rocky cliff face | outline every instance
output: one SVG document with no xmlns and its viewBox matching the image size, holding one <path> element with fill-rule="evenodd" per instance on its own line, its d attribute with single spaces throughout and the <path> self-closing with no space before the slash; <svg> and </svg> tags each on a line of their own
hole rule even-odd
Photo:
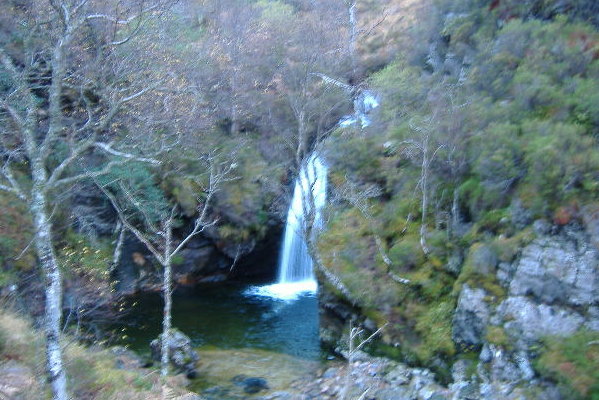
<svg viewBox="0 0 599 400">
<path fill-rule="evenodd" d="M 535 238 L 519 250 L 512 262 L 503 262 L 495 256 L 491 264 L 486 256 L 484 264 L 490 269 L 484 273 L 493 275 L 504 290 L 503 296 L 470 282 L 461 286 L 451 322 L 451 335 L 457 350 L 455 357 L 446 364 L 451 366 L 451 384 L 443 390 L 436 390 L 442 398 L 495 399 L 528 398 L 564 399 L 553 380 L 539 374 L 536 365 L 545 348 L 544 344 L 547 339 L 565 340 L 581 332 L 599 331 L 599 243 L 597 216 L 589 213 L 583 219 L 585 223 L 570 223 L 564 226 L 553 225 L 541 219 L 533 224 Z M 325 339 L 331 344 L 335 331 L 338 335 L 336 346 L 343 343 L 338 338 L 343 322 L 352 319 L 361 320 L 363 326 L 372 330 L 377 326 L 358 311 L 338 301 L 330 295 L 322 297 Z"/>
<path fill-rule="evenodd" d="M 498 278 L 507 291 L 507 297 L 499 302 L 492 302 L 492 296 L 483 289 L 463 285 L 453 319 L 453 337 L 456 343 L 480 347 L 474 379 L 484 384 L 478 387 L 481 398 L 506 398 L 514 385 L 533 386 L 544 386 L 532 366 L 539 352 L 539 346 L 546 337 L 567 337 L 581 330 L 599 331 L 598 307 L 599 297 L 599 250 L 596 246 L 596 233 L 592 224 L 586 224 L 586 229 L 576 224 L 563 227 L 559 232 L 544 221 L 536 221 L 534 225 L 538 237 L 522 249 L 520 257 L 514 262 L 500 265 L 497 274 Z M 485 393 L 491 388 L 495 391 L 494 397 Z M 464 378 L 454 374 L 454 379 Z"/>
</svg>

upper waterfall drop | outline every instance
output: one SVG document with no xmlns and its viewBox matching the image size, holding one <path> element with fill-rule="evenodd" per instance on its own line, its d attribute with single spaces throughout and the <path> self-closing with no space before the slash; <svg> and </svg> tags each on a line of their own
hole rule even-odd
<svg viewBox="0 0 599 400">
<path fill-rule="evenodd" d="M 274 284 L 250 289 L 249 294 L 260 295 L 289 300 L 296 298 L 299 294 L 309 292 L 316 293 L 317 285 L 313 269 L 313 261 L 308 249 L 306 236 L 307 216 L 312 220 L 311 235 L 323 227 L 324 223 L 322 216 L 322 210 L 326 203 L 327 179 L 327 168 L 319 157 L 313 153 L 302 166 L 295 182 L 292 201 L 288 210 L 283 243 L 279 262 L 277 282 Z"/>
<path fill-rule="evenodd" d="M 354 125 L 359 121 L 361 128 L 366 128 L 371 124 L 370 113 L 379 106 L 379 101 L 376 94 L 369 90 L 362 90 L 355 97 L 353 102 L 354 114 L 344 116 L 339 122 L 339 126 L 343 128 Z"/>
</svg>

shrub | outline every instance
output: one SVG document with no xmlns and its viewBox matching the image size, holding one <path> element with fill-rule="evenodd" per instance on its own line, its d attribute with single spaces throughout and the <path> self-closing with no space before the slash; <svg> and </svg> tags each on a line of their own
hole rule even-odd
<svg viewBox="0 0 599 400">
<path fill-rule="evenodd" d="M 432 357 L 439 354 L 451 356 L 455 353 L 455 349 L 451 334 L 454 305 L 452 301 L 443 301 L 436 304 L 428 305 L 426 312 L 417 317 L 416 331 L 420 333 L 423 339 L 423 344 L 418 347 L 417 352 L 418 356 L 424 361 L 428 361 Z"/>
<path fill-rule="evenodd" d="M 526 135 L 530 138 L 527 146 L 525 159 L 529 170 L 527 180 L 536 187 L 538 194 L 549 200 L 551 204 L 561 203 L 570 198 L 577 196 L 582 196 L 586 197 L 595 196 L 599 193 L 599 154 L 596 150 L 596 142 L 592 137 L 586 136 L 580 126 L 559 123 L 555 124 L 547 121 L 531 121 L 522 126 Z"/>
<path fill-rule="evenodd" d="M 25 209 L 26 205 L 21 202 L 16 202 L 12 195 L 0 191 L 0 226 L 0 274 L 5 277 L 0 279 L 0 286 L 8 282 L 14 274 L 15 270 L 29 270 L 35 266 L 35 257 L 29 246 L 33 233 L 32 224 Z M 9 267 L 12 271 L 2 272 L 4 266 Z"/>
<path fill-rule="evenodd" d="M 592 400 L 599 399 L 599 356 L 599 332 L 581 331 L 569 337 L 548 337 L 543 340 L 545 345 L 540 356 L 535 363 L 535 367 L 540 374 L 558 382 L 565 394 L 572 395 L 579 399 Z"/>
<path fill-rule="evenodd" d="M 389 255 L 395 270 L 404 271 L 416 268 L 423 264 L 425 260 L 425 256 L 420 245 L 418 237 L 412 236 L 407 236 L 400 239 L 397 243 L 393 245 L 389 251 Z"/>
<path fill-rule="evenodd" d="M 36 365 L 37 360 L 44 358 L 42 337 L 34 335 L 28 322 L 11 313 L 5 312 L 0 312 L 0 359 L 11 359 L 21 361 L 30 366 Z"/>
</svg>

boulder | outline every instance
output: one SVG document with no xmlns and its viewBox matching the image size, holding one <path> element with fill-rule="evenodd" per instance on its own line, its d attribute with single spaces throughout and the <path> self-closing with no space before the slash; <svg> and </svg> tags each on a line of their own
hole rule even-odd
<svg viewBox="0 0 599 400">
<path fill-rule="evenodd" d="M 199 355 L 192 347 L 190 338 L 181 332 L 175 329 L 172 329 L 168 339 L 169 356 L 169 360 L 171 364 L 178 372 L 185 373 L 188 378 L 195 378 L 197 375 L 196 364 L 199 360 Z M 162 333 L 158 338 L 153 340 L 150 345 L 153 359 L 157 361 L 161 361 L 162 337 Z"/>
<path fill-rule="evenodd" d="M 498 306 L 497 311 L 504 321 L 509 321 L 504 324 L 506 329 L 516 331 L 520 333 L 522 338 L 532 342 L 536 341 L 544 336 L 551 335 L 565 336 L 573 334 L 580 328 L 584 321 L 584 317 L 577 312 L 567 308 L 545 304 L 540 304 L 527 297 L 520 296 L 508 298 Z"/>
<path fill-rule="evenodd" d="M 464 284 L 459 296 L 457 308 L 454 315 L 453 321 L 452 338 L 458 344 L 465 346 L 473 346 L 480 347 L 483 343 L 486 332 L 486 327 L 489 321 L 490 312 L 489 307 L 485 301 L 487 294 L 483 289 L 472 288 L 468 285 Z"/>
<path fill-rule="evenodd" d="M 479 274 L 486 275 L 490 275 L 495 273 L 499 260 L 495 250 L 488 245 L 484 244 L 472 246 L 469 256 L 469 261 L 472 265 L 474 271 Z"/>
<path fill-rule="evenodd" d="M 545 219 L 539 219 L 534 221 L 533 225 L 533 229 L 535 233 L 539 236 L 547 235 L 550 234 L 552 230 L 552 226 L 550 222 Z"/>
<path fill-rule="evenodd" d="M 583 208 L 582 216 L 586 231 L 590 238 L 590 242 L 594 247 L 595 249 L 599 250 L 599 208 L 595 207 L 588 206 L 588 207 Z"/>
<path fill-rule="evenodd" d="M 2 361 L 0 368 L 0 399 L 18 399 L 35 398 L 43 393 L 43 388 L 39 387 L 38 379 L 31 368 L 14 360 Z"/>
<path fill-rule="evenodd" d="M 593 306 L 588 308 L 587 315 L 587 321 L 585 325 L 587 329 L 595 331 L 599 331 L 599 307 L 597 306 Z"/>
<path fill-rule="evenodd" d="M 217 250 L 212 245 L 208 244 L 206 246 L 197 248 L 186 248 L 182 250 L 180 254 L 183 261 L 181 264 L 174 265 L 173 270 L 173 274 L 197 274 L 201 272 L 213 272 L 210 268 L 209 262 Z"/>
<path fill-rule="evenodd" d="M 507 351 L 501 347 L 491 344 L 485 344 L 479 356 L 479 360 L 489 365 L 488 371 L 490 380 L 494 382 L 517 382 L 531 380 L 535 375 L 527 354 L 521 351 L 514 353 Z"/>
<path fill-rule="evenodd" d="M 511 262 L 499 262 L 497 269 L 497 278 L 503 287 L 507 287 L 512 280 L 514 274 L 516 270 L 516 265 Z"/>
<path fill-rule="evenodd" d="M 597 251 L 585 244 L 561 236 L 538 238 L 524 248 L 509 288 L 510 296 L 530 296 L 537 302 L 550 304 L 555 303 L 566 304 L 572 306 L 580 306 L 591 305 L 596 301 L 599 290 L 598 274 L 596 272 L 599 265 L 599 255 Z"/>
<path fill-rule="evenodd" d="M 512 222 L 517 229 L 522 229 L 529 225 L 532 221 L 532 215 L 530 210 L 526 209 L 522 203 L 521 199 L 516 198 L 510 205 L 511 219 Z"/>
<path fill-rule="evenodd" d="M 118 369 L 131 369 L 143 367 L 146 364 L 142 358 L 133 351 L 126 348 L 122 346 L 115 346 L 111 347 L 109 351 L 111 352 L 115 359 L 115 367 Z"/>
<path fill-rule="evenodd" d="M 472 366 L 473 362 L 472 360 L 464 359 L 460 359 L 455 362 L 451 368 L 451 377 L 454 382 L 460 382 L 467 381 L 470 377 L 468 373 Z M 484 347 L 483 350 L 484 352 Z"/>
<path fill-rule="evenodd" d="M 249 394 L 253 394 L 257 393 L 262 390 L 268 390 L 269 388 L 267 381 L 263 378 L 259 377 L 248 377 L 244 375 L 237 375 L 231 380 L 235 385 L 241 387 L 245 393 Z"/>
</svg>

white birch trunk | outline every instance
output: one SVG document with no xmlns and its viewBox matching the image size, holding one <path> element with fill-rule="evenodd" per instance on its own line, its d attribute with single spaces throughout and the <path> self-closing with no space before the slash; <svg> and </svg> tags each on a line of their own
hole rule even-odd
<svg viewBox="0 0 599 400">
<path fill-rule="evenodd" d="M 348 48 L 349 54 L 352 70 L 352 77 L 355 79 L 357 76 L 357 45 L 358 31 L 357 27 L 356 6 L 356 1 L 354 0 L 348 6 L 348 16 L 350 28 Z"/>
<path fill-rule="evenodd" d="M 426 225 L 427 214 L 428 200 L 428 172 L 429 165 L 428 142 L 428 137 L 426 137 L 423 143 L 423 157 L 421 175 L 421 180 L 422 202 L 421 206 L 422 210 L 422 215 L 420 231 L 420 241 L 421 247 L 425 255 L 429 255 L 429 250 L 427 246 L 426 239 L 427 230 Z"/>
<path fill-rule="evenodd" d="M 165 246 L 163 289 L 164 303 L 163 330 L 161 349 L 161 374 L 164 378 L 168 375 L 169 363 L 169 348 L 171 328 L 172 291 L 171 274 L 172 276 L 171 260 L 172 256 L 171 252 L 172 240 L 172 215 L 167 222 L 165 228 L 166 241 Z"/>
<path fill-rule="evenodd" d="M 458 201 L 459 199 L 459 195 L 457 187 L 454 189 L 452 207 L 450 229 L 450 235 L 453 236 L 456 232 L 460 223 L 460 218 L 459 205 Z"/>
<path fill-rule="evenodd" d="M 51 387 L 53 400 L 68 400 L 66 376 L 63 368 L 62 351 L 60 344 L 60 327 L 62 315 L 62 288 L 61 273 L 57 262 L 52 243 L 51 223 L 47 213 L 46 195 L 43 189 L 46 174 L 43 164 L 39 165 L 34 164 L 32 169 L 34 182 L 31 192 L 31 202 L 30 207 L 33 217 L 36 232 L 35 237 L 36 250 L 45 278 L 45 314 L 44 327 L 46 338 L 46 357 L 48 380 Z"/>
<path fill-rule="evenodd" d="M 238 84 L 237 83 L 237 71 L 233 70 L 230 81 L 231 87 L 231 110 L 230 108 L 231 119 L 230 134 L 232 135 L 236 134 L 239 130 L 238 114 L 237 97 Z"/>
<path fill-rule="evenodd" d="M 111 266 L 109 272 L 115 271 L 119 264 L 121 258 L 122 252 L 126 231 L 125 227 L 119 222 L 118 224 L 120 228 L 118 236 L 113 254 L 113 258 Z"/>
</svg>

